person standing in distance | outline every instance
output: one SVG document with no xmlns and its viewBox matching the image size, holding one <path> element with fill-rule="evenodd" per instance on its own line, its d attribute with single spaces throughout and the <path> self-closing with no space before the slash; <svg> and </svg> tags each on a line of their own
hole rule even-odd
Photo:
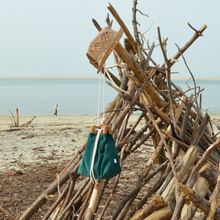
<svg viewBox="0 0 220 220">
<path fill-rule="evenodd" d="M 55 111 L 54 115 L 58 116 L 57 115 L 57 111 L 58 103 L 55 107 Z"/>
</svg>

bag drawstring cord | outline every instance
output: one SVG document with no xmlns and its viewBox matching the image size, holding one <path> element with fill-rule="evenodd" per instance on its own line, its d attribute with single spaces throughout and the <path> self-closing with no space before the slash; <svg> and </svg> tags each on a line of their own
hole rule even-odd
<svg viewBox="0 0 220 220">
<path fill-rule="evenodd" d="M 97 134 L 95 141 L 93 152 L 91 165 L 90 172 L 90 179 L 94 184 L 94 181 L 97 185 L 98 183 L 95 178 L 94 171 L 94 165 L 96 153 L 99 139 L 101 133 L 103 129 L 96 129 L 98 128 L 94 129 L 98 131 Z"/>
<path fill-rule="evenodd" d="M 106 84 L 105 79 L 106 79 L 105 74 L 106 76 L 105 69 L 105 63 L 104 66 L 104 76 L 103 83 L 104 81 L 103 86 L 103 118 L 101 123 L 103 124 L 105 119 L 105 82 Z M 100 105 L 101 93 L 101 82 L 102 80 L 101 73 L 100 71 L 99 84 L 99 89 L 98 102 L 98 106 L 97 121 L 97 127 L 99 124 L 99 119 L 100 111 L 99 113 L 100 109 Z"/>
</svg>

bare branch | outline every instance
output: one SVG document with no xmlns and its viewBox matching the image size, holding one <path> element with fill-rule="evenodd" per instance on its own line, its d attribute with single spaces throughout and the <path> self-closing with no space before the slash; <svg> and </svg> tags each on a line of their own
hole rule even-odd
<svg viewBox="0 0 220 220">
<path fill-rule="evenodd" d="M 136 9 L 139 13 L 145 16 L 150 17 L 148 15 L 143 13 L 138 9 Z"/>
<path fill-rule="evenodd" d="M 133 3 L 133 9 L 132 7 L 133 14 L 132 12 L 133 18 L 132 22 L 133 24 L 134 34 L 136 42 L 139 47 L 140 43 L 140 40 L 139 39 L 137 25 L 136 14 L 137 8 L 136 10 L 137 0 L 134 0 Z"/>
<path fill-rule="evenodd" d="M 180 52 L 186 66 L 193 80 L 194 85 L 195 89 L 194 96 L 195 96 L 195 100 L 197 108 L 197 112 L 199 108 L 197 100 L 197 95 L 195 94 L 197 94 L 196 90 L 197 86 L 196 88 L 196 82 L 192 73 L 189 67 L 188 66 L 184 56 L 181 52 L 179 47 L 175 42 L 175 44 L 177 47 L 179 51 Z"/>
</svg>

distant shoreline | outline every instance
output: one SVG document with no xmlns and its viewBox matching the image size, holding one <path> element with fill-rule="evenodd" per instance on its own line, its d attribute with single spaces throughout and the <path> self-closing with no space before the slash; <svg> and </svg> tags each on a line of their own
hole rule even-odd
<svg viewBox="0 0 220 220">
<path fill-rule="evenodd" d="M 50 118 L 60 118 L 58 119 L 65 118 L 70 118 L 68 119 L 75 118 L 73 119 L 80 118 L 86 118 L 84 119 L 91 118 L 95 118 L 96 121 L 97 119 L 97 115 L 91 114 L 92 115 L 87 114 L 83 115 L 75 114 L 77 115 L 71 114 L 73 115 L 67 115 L 63 114 L 57 115 L 60 117 L 57 117 L 53 115 L 38 115 L 34 114 L 30 115 L 25 115 L 19 114 L 19 118 L 24 118 L 28 120 L 29 120 L 35 116 L 37 117 L 35 118 L 45 118 L 43 119 Z M 2 119 L 5 118 L 11 119 L 11 117 L 10 113 L 6 114 L 8 115 L 0 114 L 0 127 L 2 123 Z M 208 113 L 208 115 L 212 118 L 216 118 L 220 119 L 220 112 L 218 113 Z M 139 116 L 139 114 L 134 114 L 130 117 L 134 118 L 138 118 Z"/>
<path fill-rule="evenodd" d="M 39 76 L 0 76 L 0 78 L 5 79 L 99 79 L 99 76 L 95 77 L 54 77 L 44 76 L 46 77 L 41 76 L 37 77 Z"/>
<path fill-rule="evenodd" d="M 220 77 L 206 78 L 200 77 L 202 78 L 195 78 L 195 80 L 214 80 L 217 81 L 215 80 L 220 81 Z M 192 78 L 188 77 L 173 77 L 170 79 L 175 80 L 188 80 Z"/>
<path fill-rule="evenodd" d="M 44 76 L 46 77 L 40 76 L 0 76 L 0 79 L 99 79 L 99 76 L 93 77 L 71 77 L 67 76 L 65 77 L 58 77 Z M 220 81 L 220 77 L 206 78 L 202 77 L 200 78 L 195 78 L 195 80 L 215 80 Z M 191 78 L 189 77 L 173 77 L 170 79 L 175 80 L 188 80 Z"/>
</svg>

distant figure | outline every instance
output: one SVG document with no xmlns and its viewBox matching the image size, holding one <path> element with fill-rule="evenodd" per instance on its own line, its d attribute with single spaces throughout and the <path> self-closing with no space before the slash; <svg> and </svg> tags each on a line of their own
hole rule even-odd
<svg viewBox="0 0 220 220">
<path fill-rule="evenodd" d="M 58 103 L 55 107 L 55 111 L 54 115 L 58 116 L 57 115 L 57 111 Z"/>
</svg>

